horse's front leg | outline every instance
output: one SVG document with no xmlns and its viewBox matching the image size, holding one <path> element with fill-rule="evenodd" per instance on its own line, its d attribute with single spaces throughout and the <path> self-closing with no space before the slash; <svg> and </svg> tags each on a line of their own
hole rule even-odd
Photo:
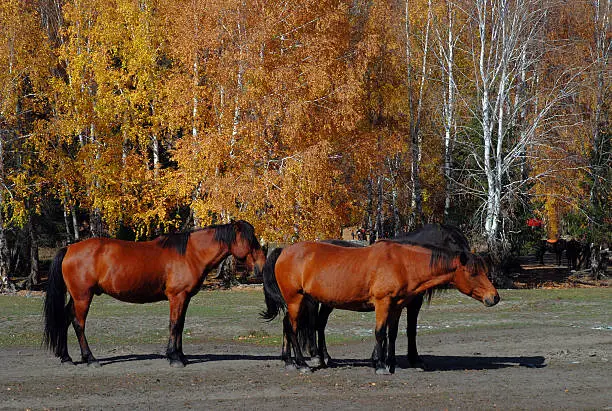
<svg viewBox="0 0 612 411">
<path fill-rule="evenodd" d="M 169 295 L 168 297 L 170 308 L 169 339 L 166 354 L 171 366 L 176 367 L 183 367 L 188 363 L 182 351 L 182 333 L 183 333 L 185 317 L 190 298 L 186 292 L 182 292 L 175 295 Z"/>
<path fill-rule="evenodd" d="M 372 361 L 376 371 L 376 374 L 381 374 L 383 375 L 391 373 L 386 363 L 387 361 L 387 347 L 388 341 L 387 337 L 388 321 L 390 305 L 389 299 L 380 300 L 375 303 L 376 326 L 375 331 L 376 344 L 372 356 Z"/>
</svg>

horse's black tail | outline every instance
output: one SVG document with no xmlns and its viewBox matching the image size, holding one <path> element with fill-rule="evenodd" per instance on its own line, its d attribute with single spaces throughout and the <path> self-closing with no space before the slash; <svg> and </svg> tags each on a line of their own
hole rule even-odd
<svg viewBox="0 0 612 411">
<path fill-rule="evenodd" d="M 65 352 L 67 343 L 66 338 L 66 326 L 67 320 L 65 310 L 65 303 L 66 285 L 63 277 L 62 268 L 62 263 L 67 251 L 67 247 L 63 247 L 56 255 L 51 265 L 48 276 L 48 282 L 46 295 L 44 303 L 44 335 L 43 344 L 51 350 L 59 357 Z"/>
<path fill-rule="evenodd" d="M 266 310 L 260 313 L 260 316 L 265 320 L 270 321 L 277 317 L 281 310 L 285 311 L 287 306 L 278 285 L 275 274 L 275 266 L 278 258 L 283 250 L 282 248 L 276 248 L 270 253 L 266 259 L 266 262 L 263 268 L 263 279 L 264 293 L 266 305 Z"/>
</svg>

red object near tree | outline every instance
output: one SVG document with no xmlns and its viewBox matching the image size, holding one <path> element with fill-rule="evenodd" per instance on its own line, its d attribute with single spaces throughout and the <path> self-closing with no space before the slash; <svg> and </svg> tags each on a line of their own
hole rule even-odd
<svg viewBox="0 0 612 411">
<path fill-rule="evenodd" d="M 530 227 L 540 227 L 543 225 L 543 221 L 539 219 L 533 218 L 529 218 L 527 221 L 527 225 Z"/>
</svg>

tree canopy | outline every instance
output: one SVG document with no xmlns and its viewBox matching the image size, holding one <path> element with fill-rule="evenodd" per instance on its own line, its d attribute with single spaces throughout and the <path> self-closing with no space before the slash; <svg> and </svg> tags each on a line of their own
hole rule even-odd
<svg viewBox="0 0 612 411">
<path fill-rule="evenodd" d="M 551 238 L 562 234 L 589 235 L 609 232 L 610 162 L 610 69 L 610 0 L 563 2 L 551 0 L 362 1 L 130 0 L 5 0 L 0 4 L 0 181 L 0 278 L 11 270 L 9 247 L 17 247 L 20 229 L 36 230 L 48 242 L 70 242 L 92 234 L 144 239 L 163 233 L 241 218 L 252 222 L 262 240 L 279 242 L 336 237 L 344 226 L 362 226 L 375 237 L 391 236 L 429 221 L 445 221 L 482 233 L 490 247 L 506 242 L 533 217 L 545 220 Z"/>
</svg>

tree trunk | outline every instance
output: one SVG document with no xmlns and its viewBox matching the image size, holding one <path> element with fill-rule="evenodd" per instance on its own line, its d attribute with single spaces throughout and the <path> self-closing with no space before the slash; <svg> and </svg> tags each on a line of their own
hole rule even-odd
<svg viewBox="0 0 612 411">
<path fill-rule="evenodd" d="M 443 46 L 441 40 L 440 50 L 442 70 L 446 77 L 446 92 L 444 96 L 443 112 L 445 133 L 444 142 L 444 168 L 445 190 L 444 215 L 444 222 L 450 223 L 450 215 L 452 191 L 452 169 L 453 154 L 452 156 L 454 138 L 453 133 L 455 122 L 455 92 L 456 86 L 454 76 L 454 58 L 455 40 L 453 31 L 454 29 L 454 18 L 453 2 L 447 2 L 447 30 L 446 47 Z"/>
<path fill-rule="evenodd" d="M 383 187 L 382 178 L 380 175 L 377 180 L 378 202 L 376 212 L 375 226 L 374 233 L 374 239 L 376 240 L 384 237 L 383 230 Z M 370 242 L 373 242 L 371 238 Z"/>
<path fill-rule="evenodd" d="M 373 204 L 373 186 L 372 177 L 368 177 L 367 186 L 367 198 L 366 215 L 364 221 L 364 226 L 365 232 L 369 234 L 371 239 L 373 236 L 372 226 Z"/>
<path fill-rule="evenodd" d="M 39 285 L 39 250 L 35 226 L 33 222 L 33 218 L 34 217 L 30 216 L 26 228 L 28 232 L 29 239 L 30 263 L 30 272 L 28 277 L 26 281 L 26 289 L 30 290 L 34 285 Z"/>
<path fill-rule="evenodd" d="M 153 166 L 154 178 L 157 180 L 159 176 L 160 163 L 159 142 L 156 135 L 152 133 L 151 138 L 152 146 Z"/>
<path fill-rule="evenodd" d="M 72 238 L 71 234 L 70 227 L 68 219 L 68 212 L 66 206 L 64 206 L 63 209 L 63 215 L 66 233 L 66 236 L 67 242 L 71 242 L 71 238 Z"/>
<path fill-rule="evenodd" d="M 421 139 L 420 124 L 426 75 L 426 68 L 429 43 L 429 37 L 431 18 L 431 0 L 428 1 L 428 11 L 422 63 L 421 68 L 421 74 L 418 97 L 416 104 L 412 96 L 413 92 L 412 73 L 412 51 L 410 41 L 410 37 L 409 0 L 405 1 L 405 22 L 407 81 L 408 104 L 410 113 L 410 134 L 412 159 L 411 172 L 412 194 L 411 199 L 412 213 L 411 230 L 421 225 L 423 221 L 422 194 L 422 189 L 420 177 L 421 145 Z"/>
<path fill-rule="evenodd" d="M 609 208 L 608 201 L 610 193 L 610 177 L 612 177 L 610 165 L 612 161 L 612 148 L 609 118 L 609 92 L 610 88 L 609 79 L 606 75 L 609 71 L 609 48 L 610 44 L 607 38 L 610 32 L 610 22 L 611 0 L 596 0 L 594 6 L 594 37 L 596 60 L 594 66 L 596 70 L 595 76 L 596 88 L 595 104 L 592 125 L 592 145 L 590 171 L 592 180 L 590 191 L 590 202 L 592 217 L 590 224 L 594 240 L 599 243 L 602 236 L 601 231 L 605 231 L 605 219 Z"/>
<path fill-rule="evenodd" d="M 79 227 L 78 223 L 77 210 L 76 206 L 70 206 L 70 211 L 72 216 L 72 220 L 74 233 L 74 241 L 77 242 L 80 240 L 80 234 Z"/>
</svg>

